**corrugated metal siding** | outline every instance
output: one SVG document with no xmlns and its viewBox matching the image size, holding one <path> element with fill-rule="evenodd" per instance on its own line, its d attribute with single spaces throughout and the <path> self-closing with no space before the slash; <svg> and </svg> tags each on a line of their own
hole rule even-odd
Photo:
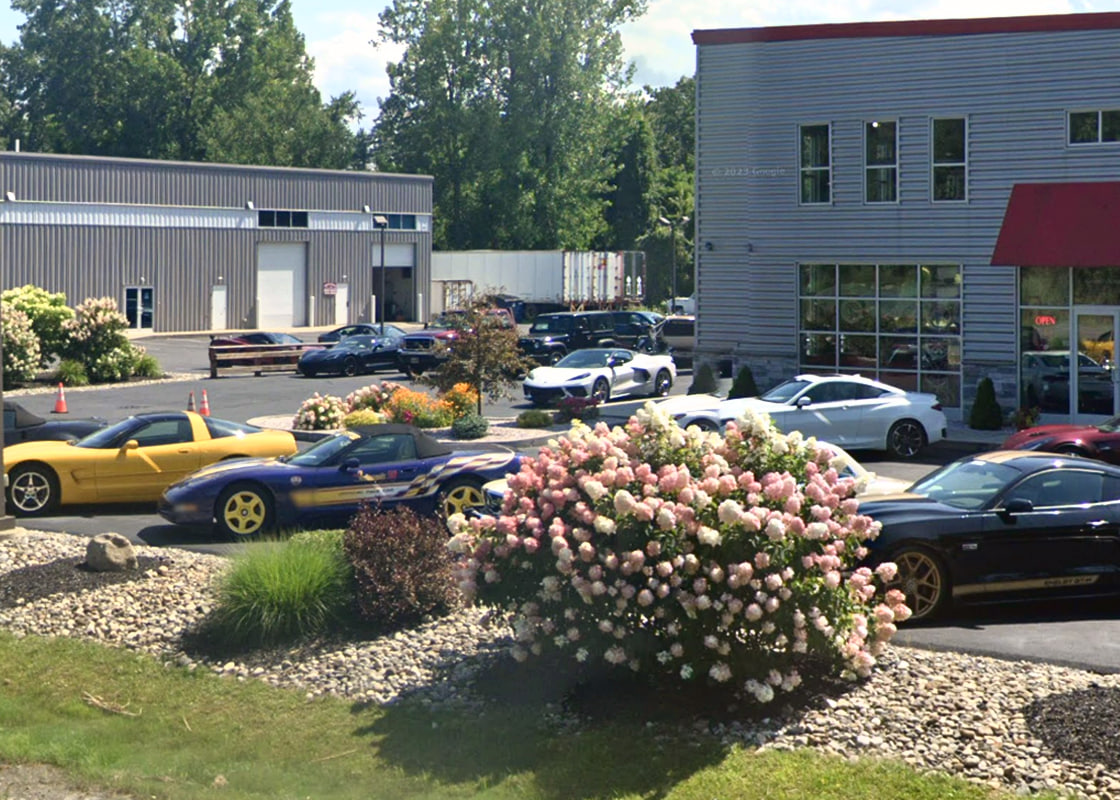
<svg viewBox="0 0 1120 800">
<path fill-rule="evenodd" d="M 1120 146 L 1066 147 L 1066 111 L 1073 109 L 1106 109 L 1120 107 L 1116 76 L 1120 71 L 1120 31 L 1097 31 L 934 37 L 815 40 L 700 46 L 697 53 L 697 232 L 702 318 L 698 346 L 704 350 L 749 352 L 761 356 L 796 356 L 796 263 L 809 261 L 854 262 L 954 263 L 964 265 L 963 360 L 1008 362 L 1016 351 L 1015 269 L 988 266 L 1011 187 L 1015 182 L 1120 179 Z M 932 116 L 967 116 L 969 127 L 969 203 L 936 205 L 929 201 L 929 121 Z M 872 206 L 863 205 L 862 124 L 875 118 L 899 121 L 900 203 Z M 797 125 L 832 122 L 833 204 L 825 207 L 799 207 Z"/>
<path fill-rule="evenodd" d="M 0 191 L 12 191 L 21 200 L 227 207 L 244 207 L 249 200 L 259 209 L 360 210 L 367 204 L 373 212 L 430 214 L 432 205 L 432 177 L 380 173 L 278 168 L 0 152 Z"/>
</svg>

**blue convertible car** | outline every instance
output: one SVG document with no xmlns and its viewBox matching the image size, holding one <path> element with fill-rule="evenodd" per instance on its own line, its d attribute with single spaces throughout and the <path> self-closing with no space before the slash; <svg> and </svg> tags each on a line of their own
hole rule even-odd
<svg viewBox="0 0 1120 800">
<path fill-rule="evenodd" d="M 456 451 L 410 425 L 386 424 L 357 428 L 326 438 L 299 454 L 272 459 L 245 459 L 209 466 L 168 487 L 159 502 L 159 513 L 173 523 L 187 525 L 213 525 L 233 540 L 246 540 L 272 530 L 344 525 L 363 503 L 388 507 L 404 504 L 422 513 L 439 513 L 445 517 L 483 503 L 482 484 L 520 469 L 520 457 L 509 451 Z"/>
</svg>

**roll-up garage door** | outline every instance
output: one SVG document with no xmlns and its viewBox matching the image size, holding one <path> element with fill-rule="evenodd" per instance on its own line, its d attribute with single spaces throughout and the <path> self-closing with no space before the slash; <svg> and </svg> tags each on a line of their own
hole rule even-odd
<svg viewBox="0 0 1120 800">
<path fill-rule="evenodd" d="M 305 243 L 259 243 L 258 248 L 257 293 L 258 305 L 258 327 L 262 329 L 307 325 L 306 278 L 307 263 Z"/>
</svg>

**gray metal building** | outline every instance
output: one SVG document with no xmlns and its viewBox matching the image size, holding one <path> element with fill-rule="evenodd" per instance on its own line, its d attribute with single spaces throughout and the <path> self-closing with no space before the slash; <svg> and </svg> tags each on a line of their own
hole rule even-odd
<svg viewBox="0 0 1120 800">
<path fill-rule="evenodd" d="M 1120 107 L 1120 13 L 984 19 L 869 23 L 696 31 L 697 67 L 696 254 L 699 350 L 710 356 L 732 353 L 765 386 L 801 371 L 857 371 L 906 388 L 937 392 L 950 416 L 967 418 L 979 379 L 991 376 L 1004 411 L 1038 404 L 1045 420 L 1094 420 L 1120 412 L 1115 346 L 1120 334 Z"/>
<path fill-rule="evenodd" d="M 432 177 L 426 176 L 209 164 L 6 152 L 0 154 L 0 252 L 3 262 L 3 288 L 32 284 L 66 295 L 71 306 L 88 297 L 112 296 L 135 328 L 154 332 L 299 327 L 370 320 L 377 308 L 384 264 L 386 319 L 423 320 L 430 280 Z"/>
</svg>

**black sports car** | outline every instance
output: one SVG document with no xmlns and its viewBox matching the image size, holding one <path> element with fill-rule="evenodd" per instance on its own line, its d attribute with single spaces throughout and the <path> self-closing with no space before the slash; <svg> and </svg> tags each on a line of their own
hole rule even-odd
<svg viewBox="0 0 1120 800">
<path fill-rule="evenodd" d="M 882 532 L 871 544 L 868 566 L 891 560 L 900 567 L 894 584 L 904 592 L 915 619 L 930 618 L 955 601 L 1034 600 L 1060 595 L 1094 595 L 1120 592 L 1120 468 L 1091 459 L 1043 452 L 996 451 L 959 459 L 918 480 L 905 493 L 864 498 L 858 510 L 882 523 Z"/>
<path fill-rule="evenodd" d="M 61 418 L 48 420 L 36 415 L 14 401 L 4 400 L 4 446 L 21 442 L 46 440 L 75 441 L 107 425 L 106 420 L 98 418 Z"/>
<path fill-rule="evenodd" d="M 360 335 L 344 338 L 331 348 L 305 351 L 300 358 L 297 367 L 301 374 L 310 378 L 325 373 L 352 375 L 388 368 L 396 371 L 398 352 L 403 335 L 394 335 L 387 325 L 385 337 Z"/>
<path fill-rule="evenodd" d="M 371 323 L 366 322 L 345 325 L 323 333 L 318 336 L 318 342 L 337 342 L 343 339 L 354 336 L 376 336 L 381 334 L 381 325 L 377 323 Z M 386 336 L 402 337 L 407 333 L 398 327 L 391 324 L 385 324 L 384 331 Z"/>
</svg>

